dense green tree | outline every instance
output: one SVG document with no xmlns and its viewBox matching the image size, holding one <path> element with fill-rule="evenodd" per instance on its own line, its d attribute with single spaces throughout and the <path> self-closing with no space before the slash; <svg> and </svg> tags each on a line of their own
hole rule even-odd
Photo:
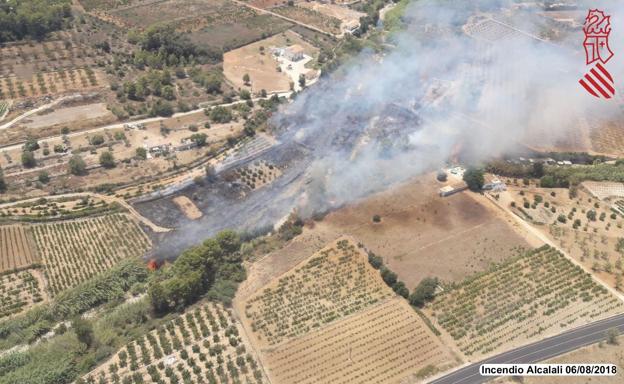
<svg viewBox="0 0 624 384">
<path fill-rule="evenodd" d="M 47 171 L 41 171 L 38 176 L 39 183 L 40 182 L 45 184 L 48 183 L 50 181 L 50 177 Z"/>
<path fill-rule="evenodd" d="M 33 152 L 31 151 L 24 150 L 22 153 L 21 158 L 22 165 L 27 168 L 32 168 L 36 166 L 36 160 Z"/>
<path fill-rule="evenodd" d="M 463 179 L 472 191 L 481 191 L 484 183 L 484 175 L 483 170 L 475 168 L 469 168 L 464 172 Z"/>
<path fill-rule="evenodd" d="M 613 345 L 617 345 L 618 343 L 618 338 L 620 334 L 619 330 L 616 328 L 611 328 L 606 331 L 606 339 L 607 343 Z"/>
<path fill-rule="evenodd" d="M 200 147 L 204 146 L 207 142 L 207 135 L 203 133 L 196 133 L 192 135 L 191 134 L 190 140 L 194 142 Z"/>
<path fill-rule="evenodd" d="M 372 267 L 376 269 L 380 269 L 383 265 L 383 261 L 382 258 L 376 255 L 373 252 L 369 252 L 368 255 L 368 260 Z"/>
<path fill-rule="evenodd" d="M 105 168 L 114 168 L 116 163 L 115 162 L 114 156 L 112 152 L 110 151 L 106 151 L 102 152 L 99 158 L 99 161 L 101 165 Z"/>
<path fill-rule="evenodd" d="M 380 269 L 381 276 L 384 281 L 388 286 L 392 287 L 397 281 L 397 277 L 396 273 L 395 273 L 383 265 Z"/>
<path fill-rule="evenodd" d="M 167 100 L 172 100 L 176 99 L 176 97 L 175 92 L 173 87 L 169 85 L 162 87 L 162 97 L 166 99 Z"/>
<path fill-rule="evenodd" d="M 138 159 L 142 159 L 143 160 L 147 159 L 147 151 L 145 148 L 141 147 L 137 147 L 135 152 Z"/>
<path fill-rule="evenodd" d="M 0 42 L 20 40 L 28 38 L 41 40 L 47 36 L 50 32 L 63 29 L 68 24 L 72 17 L 70 0 L 5 0 L 0 3 Z"/>
<path fill-rule="evenodd" d="M 231 112 L 228 108 L 220 106 L 215 106 L 208 112 L 210 118 L 213 123 L 227 123 L 231 121 L 233 117 Z"/>
<path fill-rule="evenodd" d="M 0 193 L 5 192 L 7 188 L 7 185 L 4 177 L 4 173 L 1 167 L 0 170 Z"/>
<path fill-rule="evenodd" d="M 74 175 L 84 175 L 86 172 L 86 164 L 82 157 L 81 156 L 76 154 L 71 157 L 68 163 L 68 168 L 70 173 Z"/>
<path fill-rule="evenodd" d="M 168 102 L 160 100 L 157 100 L 152 106 L 150 113 L 151 116 L 157 116 L 168 117 L 173 115 L 173 106 Z"/>
<path fill-rule="evenodd" d="M 23 147 L 23 150 L 33 152 L 41 148 L 38 142 L 35 138 L 28 138 L 25 143 Z"/>
<path fill-rule="evenodd" d="M 79 341 L 83 343 L 89 348 L 95 343 L 95 338 L 92 324 L 87 320 L 77 315 L 72 321 L 72 327 Z"/>
<path fill-rule="evenodd" d="M 438 279 L 436 278 L 427 277 L 422 280 L 414 290 L 409 297 L 410 304 L 417 306 L 422 306 L 428 301 L 432 300 L 434 297 L 435 291 L 439 283 Z"/>
<path fill-rule="evenodd" d="M 392 287 L 393 291 L 406 299 L 408 299 L 409 295 L 409 291 L 405 285 L 402 281 L 397 281 Z"/>
<path fill-rule="evenodd" d="M 544 168 L 544 164 L 541 162 L 536 162 L 533 164 L 532 171 L 532 176 L 535 178 L 540 178 L 544 176 L 545 172 Z"/>
</svg>

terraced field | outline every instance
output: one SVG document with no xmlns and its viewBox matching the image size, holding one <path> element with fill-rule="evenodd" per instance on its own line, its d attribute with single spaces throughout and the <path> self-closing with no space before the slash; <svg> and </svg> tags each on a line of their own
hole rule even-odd
<svg viewBox="0 0 624 384">
<path fill-rule="evenodd" d="M 150 240 L 135 221 L 125 214 L 114 214 L 84 219 L 32 225 L 35 242 L 45 268 L 45 273 L 48 280 L 50 293 L 54 295 L 67 288 L 72 287 L 110 268 L 123 258 L 142 256 L 150 247 Z"/>
<path fill-rule="evenodd" d="M 511 348 L 516 345 L 571 327 L 599 319 L 622 311 L 621 302 L 593 280 L 591 276 L 575 265 L 553 248 L 545 246 L 536 250 L 494 267 L 490 271 L 473 276 L 456 285 L 437 297 L 428 309 L 428 314 L 451 335 L 461 350 L 468 356 L 485 354 Z"/>
</svg>

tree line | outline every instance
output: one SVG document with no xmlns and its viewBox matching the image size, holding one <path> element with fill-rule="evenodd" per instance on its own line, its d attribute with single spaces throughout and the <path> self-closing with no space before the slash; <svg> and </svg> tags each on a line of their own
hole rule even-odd
<svg viewBox="0 0 624 384">
<path fill-rule="evenodd" d="M 15 41 L 29 38 L 31 39 L 42 40 L 51 32 L 60 30 L 66 27 L 70 22 L 72 18 L 71 7 L 71 1 L 67 0 L 6 0 L 0 3 L 0 43 L 3 42 Z"/>
</svg>

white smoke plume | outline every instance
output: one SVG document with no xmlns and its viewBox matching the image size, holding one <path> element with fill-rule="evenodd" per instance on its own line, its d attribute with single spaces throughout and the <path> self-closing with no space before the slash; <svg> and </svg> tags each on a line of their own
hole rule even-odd
<svg viewBox="0 0 624 384">
<path fill-rule="evenodd" d="M 473 162 L 501 155 L 522 143 L 545 145 L 578 133 L 579 118 L 591 114 L 612 118 L 620 117 L 621 99 L 599 100 L 587 94 L 577 82 L 587 69 L 582 44 L 584 36 L 581 28 L 557 28 L 560 34 L 554 42 L 539 38 L 548 33 L 553 20 L 542 15 L 544 7 L 534 3 L 525 7 L 515 1 L 459 1 L 421 0 L 410 3 L 405 14 L 406 29 L 389 40 L 396 46 L 381 56 L 364 50 L 350 66 L 302 93 L 276 120 L 277 126 L 288 126 L 295 140 L 312 147 L 316 158 L 308 174 L 311 180 L 306 203 L 315 198 L 311 209 L 318 209 L 329 204 L 342 204 L 444 164 L 458 147 Z M 588 3 L 594 8 L 604 6 L 605 12 L 612 15 L 611 43 L 616 55 L 607 66 L 616 80 L 624 79 L 624 49 L 623 45 L 624 6 L 605 1 Z M 494 29 L 468 36 L 465 25 L 487 18 L 495 18 Z M 414 118 L 393 123 L 394 112 L 387 106 L 398 106 L 400 111 L 414 113 Z M 589 5 L 578 4 L 577 20 L 581 25 Z"/>
</svg>

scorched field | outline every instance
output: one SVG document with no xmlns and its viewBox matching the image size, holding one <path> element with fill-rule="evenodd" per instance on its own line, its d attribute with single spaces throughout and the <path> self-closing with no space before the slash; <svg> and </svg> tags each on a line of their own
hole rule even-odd
<svg viewBox="0 0 624 384">
<path fill-rule="evenodd" d="M 45 266 L 45 271 L 49 284 L 50 293 L 54 295 L 65 289 L 72 287 L 110 268 L 123 258 L 140 256 L 150 249 L 150 240 L 135 221 L 125 214 L 114 214 L 85 219 L 33 225 L 33 232 L 36 245 Z"/>
</svg>

